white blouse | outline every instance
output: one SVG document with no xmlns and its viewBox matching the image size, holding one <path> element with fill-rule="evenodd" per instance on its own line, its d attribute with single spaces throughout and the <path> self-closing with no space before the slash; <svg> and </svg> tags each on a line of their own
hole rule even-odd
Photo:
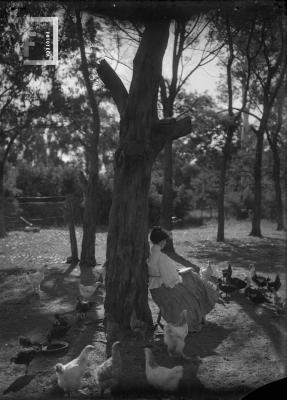
<svg viewBox="0 0 287 400">
<path fill-rule="evenodd" d="M 147 260 L 149 276 L 149 289 L 154 289 L 159 288 L 162 284 L 168 287 L 173 288 L 177 283 L 182 282 L 182 278 L 179 274 L 174 263 L 166 254 L 162 253 L 159 245 L 154 244 L 151 248 L 150 255 Z"/>
</svg>

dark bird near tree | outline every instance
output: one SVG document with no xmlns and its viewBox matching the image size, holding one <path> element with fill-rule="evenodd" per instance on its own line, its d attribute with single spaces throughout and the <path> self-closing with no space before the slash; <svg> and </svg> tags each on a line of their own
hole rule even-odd
<svg viewBox="0 0 287 400">
<path fill-rule="evenodd" d="M 223 280 L 220 278 L 218 278 L 218 286 L 219 290 L 220 290 L 226 294 L 225 298 L 229 297 L 227 295 L 231 296 L 230 295 L 230 294 L 238 290 L 236 286 L 230 284 L 224 283 L 223 284 Z"/>
<path fill-rule="evenodd" d="M 254 264 L 251 264 L 249 268 L 250 274 L 250 276 L 253 282 L 259 287 L 263 287 L 267 286 L 267 284 L 270 279 L 265 277 L 261 275 L 258 275 L 256 272 Z"/>
<path fill-rule="evenodd" d="M 228 275 L 226 277 L 226 283 L 236 287 L 238 291 L 246 287 L 247 285 L 247 283 L 243 280 L 239 278 L 235 277 L 232 277 Z"/>
<path fill-rule="evenodd" d="M 26 365 L 26 369 L 25 374 L 27 374 L 29 366 L 29 365 L 33 359 L 36 355 L 37 351 L 34 349 L 26 349 L 21 351 L 16 355 L 17 356 L 11 358 L 10 361 L 16 364 L 22 364 Z"/>
<path fill-rule="evenodd" d="M 82 318 L 86 318 L 87 313 L 91 308 L 92 304 L 87 300 L 82 300 L 79 298 L 77 299 L 76 310 L 78 317 Z"/>
<path fill-rule="evenodd" d="M 244 292 L 245 292 L 245 294 L 250 300 L 256 304 L 261 304 L 266 302 L 267 303 L 271 303 L 271 301 L 264 295 L 260 289 L 250 287 L 250 279 L 251 278 L 247 279 L 247 285 Z"/>
<path fill-rule="evenodd" d="M 227 276 L 231 276 L 232 274 L 232 269 L 231 264 L 228 264 L 228 268 L 227 269 L 223 269 L 222 271 L 222 275 L 225 280 Z"/>
<path fill-rule="evenodd" d="M 268 281 L 267 283 L 267 287 L 268 291 L 272 292 L 276 292 L 280 289 L 281 285 L 281 281 L 279 275 L 277 274 L 274 281 L 273 282 Z"/>
</svg>

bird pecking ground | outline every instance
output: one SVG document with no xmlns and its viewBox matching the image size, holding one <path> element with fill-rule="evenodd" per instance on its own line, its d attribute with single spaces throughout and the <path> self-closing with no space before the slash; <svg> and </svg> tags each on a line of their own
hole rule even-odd
<svg viewBox="0 0 287 400">
<path fill-rule="evenodd" d="M 78 293 L 79 267 L 72 269 L 64 261 L 70 255 L 69 236 L 65 229 L 45 229 L 38 233 L 17 231 L 9 233 L 8 237 L 0 240 L 0 353 L 0 399 L 22 399 L 58 400 L 65 397 L 57 386 L 53 367 L 58 362 L 65 363 L 76 357 L 86 344 L 94 344 L 96 349 L 91 359 L 90 369 L 105 359 L 105 336 L 102 322 L 103 314 L 103 299 L 99 296 L 94 297 L 95 307 L 85 322 L 77 322 L 74 310 Z M 189 334 L 186 340 L 185 353 L 191 357 L 190 361 L 168 358 L 161 331 L 155 331 L 152 350 L 158 363 L 167 367 L 183 365 L 184 375 L 176 395 L 161 395 L 149 389 L 144 374 L 144 361 L 143 342 L 134 338 L 127 338 L 123 344 L 124 359 L 122 387 L 130 390 L 130 398 L 227 399 L 239 399 L 247 392 L 286 375 L 287 341 L 286 316 L 277 316 L 273 304 L 256 306 L 241 293 L 231 296 L 230 301 L 218 304 L 207 317 L 207 323 L 201 332 Z M 179 266 L 186 265 L 190 262 L 204 267 L 209 259 L 216 273 L 220 276 L 221 270 L 231 263 L 234 276 L 244 277 L 251 262 L 255 263 L 258 273 L 273 278 L 278 272 L 283 282 L 278 294 L 286 299 L 286 242 L 285 233 L 276 231 L 275 224 L 264 221 L 262 225 L 263 238 L 249 237 L 250 224 L 245 222 L 229 221 L 226 227 L 226 242 L 216 243 L 216 225 L 210 223 L 201 227 L 174 230 L 174 244 L 178 254 L 175 259 Z M 20 350 L 18 335 L 40 337 L 47 334 L 52 325 L 54 312 L 66 314 L 72 326 L 65 339 L 71 345 L 65 353 L 47 355 L 39 352 L 30 365 L 28 375 L 24 378 L 25 366 L 10 364 L 10 358 Z M 46 274 L 41 286 L 40 296 L 33 295 L 25 276 L 25 271 L 37 269 L 46 264 Z M 99 391 L 88 370 L 82 382 L 82 390 L 72 398 L 82 399 L 99 397 Z M 97 232 L 96 254 L 98 263 L 102 264 L 105 260 L 106 230 Z M 150 298 L 150 305 L 155 321 L 158 310 Z M 82 240 L 79 228 L 77 232 L 78 244 Z M 6 391 L 9 387 L 15 391 Z"/>
</svg>

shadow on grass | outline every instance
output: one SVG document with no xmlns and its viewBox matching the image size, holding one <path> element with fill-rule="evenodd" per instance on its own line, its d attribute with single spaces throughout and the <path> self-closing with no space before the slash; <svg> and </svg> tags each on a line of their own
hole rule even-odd
<svg viewBox="0 0 287 400">
<path fill-rule="evenodd" d="M 196 245 L 189 244 L 193 247 L 193 251 L 187 251 L 187 255 L 194 258 L 201 259 L 210 260 L 215 263 L 231 263 L 232 266 L 239 266 L 247 269 L 250 263 L 255 263 L 258 271 L 266 273 L 285 273 L 285 261 L 286 245 L 284 240 L 278 239 L 265 239 L 267 238 L 254 241 L 229 240 L 222 243 L 220 243 L 208 240 L 200 241 Z"/>
<path fill-rule="evenodd" d="M 286 336 L 287 334 L 286 315 L 281 317 L 276 315 L 274 310 L 274 306 L 270 304 L 266 304 L 258 306 L 254 304 L 245 297 L 243 296 L 237 296 L 234 300 L 241 306 L 244 311 L 254 322 L 256 326 L 260 327 L 271 340 L 277 355 L 280 360 L 287 355 L 285 354 L 286 348 Z M 285 369 L 287 366 L 285 364 Z"/>
</svg>

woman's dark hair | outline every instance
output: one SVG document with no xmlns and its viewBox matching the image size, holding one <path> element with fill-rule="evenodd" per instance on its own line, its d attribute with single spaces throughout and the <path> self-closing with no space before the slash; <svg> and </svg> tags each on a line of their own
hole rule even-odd
<svg viewBox="0 0 287 400">
<path fill-rule="evenodd" d="M 154 227 L 151 232 L 150 235 L 150 240 L 153 244 L 157 244 L 164 240 L 166 240 L 170 237 L 169 236 L 161 227 Z"/>
</svg>

